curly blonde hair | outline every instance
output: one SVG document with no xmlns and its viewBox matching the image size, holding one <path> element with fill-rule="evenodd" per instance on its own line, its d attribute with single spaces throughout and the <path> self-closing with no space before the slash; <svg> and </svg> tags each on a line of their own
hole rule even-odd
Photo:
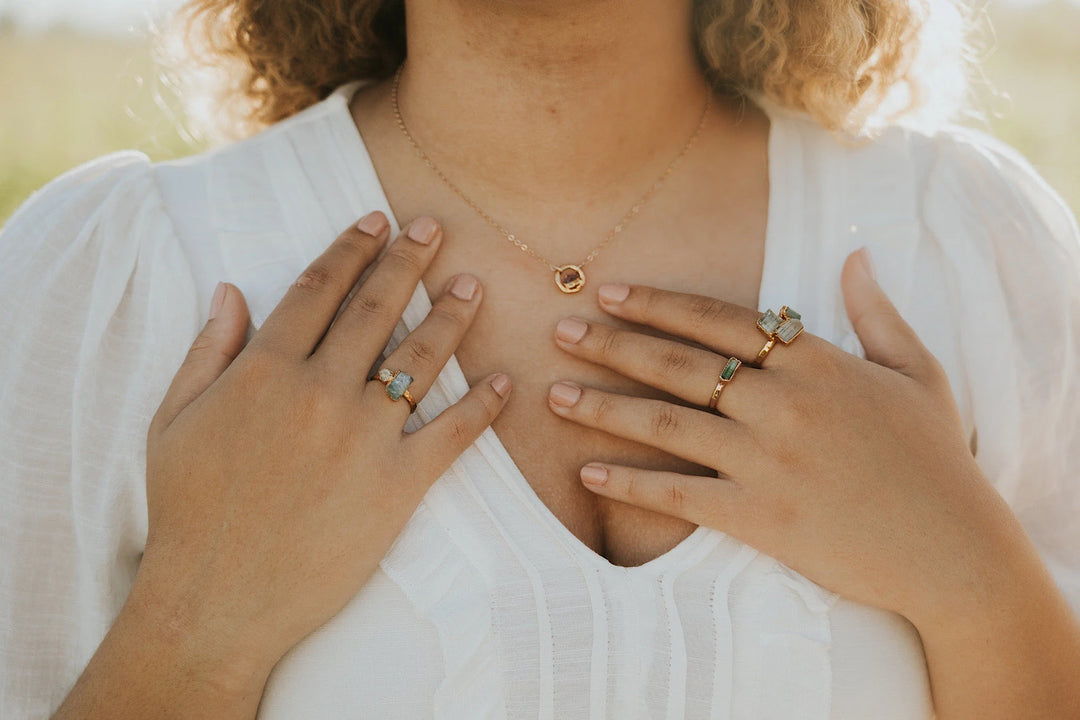
<svg viewBox="0 0 1080 720">
<path fill-rule="evenodd" d="M 747 97 L 756 95 L 808 114 L 827 129 L 857 134 L 908 116 L 914 117 L 936 97 L 935 119 L 955 114 L 965 97 L 965 33 L 968 19 L 957 0 L 821 0 L 809 4 L 792 0 L 694 0 L 693 26 L 697 57 L 708 79 L 718 91 Z M 174 19 L 171 50 L 163 55 L 186 100 L 206 93 L 192 92 L 191 84 L 216 86 L 205 114 L 215 118 L 221 135 L 245 135 L 289 116 L 317 102 L 348 81 L 390 77 L 406 54 L 404 0 L 188 0 Z M 941 17 L 944 8 L 949 30 L 927 41 L 931 17 Z M 933 61 L 923 57 L 928 47 L 936 52 Z M 232 123 L 222 128 L 222 118 Z"/>
</svg>

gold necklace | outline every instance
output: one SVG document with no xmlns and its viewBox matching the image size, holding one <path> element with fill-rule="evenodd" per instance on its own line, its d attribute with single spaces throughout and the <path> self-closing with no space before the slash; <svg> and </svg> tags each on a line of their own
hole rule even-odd
<svg viewBox="0 0 1080 720">
<path fill-rule="evenodd" d="M 711 92 L 707 92 L 705 104 L 696 130 L 661 176 L 638 201 L 609 232 L 602 242 L 590 251 L 582 262 L 574 264 L 556 265 L 505 229 L 466 195 L 435 165 L 410 134 L 401 115 L 398 100 L 398 86 L 404 63 L 401 63 L 395 74 L 392 89 L 392 100 L 394 116 L 398 126 L 420 156 L 436 175 L 486 221 L 504 235 L 506 239 L 524 253 L 548 266 L 553 273 L 556 286 L 564 293 L 577 293 L 584 287 L 586 278 L 583 267 L 597 258 L 603 248 L 609 245 L 657 191 L 696 140 L 704 124 L 711 103 Z"/>
</svg>

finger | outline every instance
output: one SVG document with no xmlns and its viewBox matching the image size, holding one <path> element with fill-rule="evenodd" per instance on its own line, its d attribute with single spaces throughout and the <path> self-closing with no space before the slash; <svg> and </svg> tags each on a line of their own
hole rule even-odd
<svg viewBox="0 0 1080 720">
<path fill-rule="evenodd" d="M 179 413 L 206 390 L 228 367 L 243 349 L 249 318 L 249 311 L 242 293 L 238 288 L 228 283 L 219 283 L 211 302 L 210 318 L 192 344 L 181 366 L 174 377 L 151 423 L 150 433 L 156 433 L 168 427 Z"/>
<path fill-rule="evenodd" d="M 580 474 L 584 487 L 597 494 L 625 503 L 686 520 L 692 523 L 724 531 L 739 493 L 738 485 L 730 479 L 706 477 L 598 463 L 589 463 L 582 468 Z"/>
<path fill-rule="evenodd" d="M 472 322 L 481 301 L 482 291 L 477 279 L 466 273 L 452 279 L 441 296 L 437 299 L 424 321 L 410 333 L 382 364 L 382 368 L 409 373 L 413 380 L 408 389 L 416 402 L 420 402 L 435 380 L 441 370 L 458 346 Z M 370 382 L 358 376 L 367 386 L 370 392 L 386 396 L 385 385 L 378 382 Z"/>
<path fill-rule="evenodd" d="M 574 422 L 655 447 L 700 465 L 723 471 L 738 473 L 738 467 L 730 464 L 736 461 L 745 445 L 743 429 L 733 419 L 659 400 L 627 396 L 584 387 L 567 381 L 560 381 L 551 386 L 548 399 L 549 407 L 558 415 Z"/>
<path fill-rule="evenodd" d="M 942 373 L 940 366 L 913 329 L 903 318 L 877 282 L 868 251 L 865 247 L 848 255 L 842 270 L 841 279 L 846 311 L 856 333 L 866 352 L 866 359 L 919 380 L 937 379 Z"/>
<path fill-rule="evenodd" d="M 364 217 L 359 224 L 346 230 L 317 258 L 300 275 L 251 340 L 252 348 L 272 347 L 293 357 L 307 358 L 330 326 L 340 306 L 365 269 L 377 256 L 387 237 L 389 225 L 384 213 L 377 211 Z"/>
<path fill-rule="evenodd" d="M 684 343 L 619 329 L 600 323 L 592 323 L 571 316 L 560 321 L 556 328 L 556 343 L 565 351 L 575 356 L 607 367 L 702 407 L 707 407 L 728 358 Z M 717 409 L 727 416 L 750 421 L 747 414 L 762 406 L 762 399 L 769 397 L 769 375 L 755 368 L 739 366 L 737 376 L 724 389 Z"/>
<path fill-rule="evenodd" d="M 420 215 L 391 244 L 384 255 L 342 310 L 341 314 L 327 332 L 315 355 L 325 354 L 327 361 L 336 367 L 362 373 L 370 368 L 378 354 L 383 351 L 405 308 L 411 299 L 424 272 L 435 255 L 443 234 L 439 224 L 431 217 Z"/>
<path fill-rule="evenodd" d="M 746 363 L 752 363 L 768 338 L 756 325 L 761 313 L 746 307 L 705 296 L 663 290 L 646 286 L 614 284 L 601 286 L 598 292 L 599 305 L 607 312 L 622 319 L 656 328 L 672 335 L 689 339 L 726 356 L 733 355 Z M 777 364 L 772 355 L 768 358 L 770 365 Z"/>
<path fill-rule="evenodd" d="M 480 382 L 472 388 L 456 403 L 445 410 L 422 428 L 411 434 L 403 441 L 405 456 L 410 458 L 416 469 L 415 476 L 424 478 L 428 486 L 443 473 L 480 435 L 487 428 L 503 409 L 512 389 L 510 378 L 506 374 L 497 373 Z"/>
</svg>

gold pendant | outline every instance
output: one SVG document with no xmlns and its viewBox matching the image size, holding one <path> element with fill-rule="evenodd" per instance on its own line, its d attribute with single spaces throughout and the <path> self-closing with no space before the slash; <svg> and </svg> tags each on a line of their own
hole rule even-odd
<svg viewBox="0 0 1080 720">
<path fill-rule="evenodd" d="M 586 278 L 583 269 L 577 265 L 570 264 L 558 267 L 554 272 L 555 282 L 559 289 L 564 293 L 570 294 L 579 292 L 584 287 Z"/>
</svg>

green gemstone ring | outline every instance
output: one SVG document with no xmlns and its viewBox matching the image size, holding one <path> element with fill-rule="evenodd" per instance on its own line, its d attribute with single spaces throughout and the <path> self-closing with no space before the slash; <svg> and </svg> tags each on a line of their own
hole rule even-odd
<svg viewBox="0 0 1080 720">
<path fill-rule="evenodd" d="M 742 364 L 739 359 L 733 356 L 729 358 L 721 370 L 718 377 L 717 382 L 709 401 L 709 408 L 713 410 L 718 410 L 718 405 L 721 394 L 724 388 L 732 379 L 736 371 Z"/>
</svg>

